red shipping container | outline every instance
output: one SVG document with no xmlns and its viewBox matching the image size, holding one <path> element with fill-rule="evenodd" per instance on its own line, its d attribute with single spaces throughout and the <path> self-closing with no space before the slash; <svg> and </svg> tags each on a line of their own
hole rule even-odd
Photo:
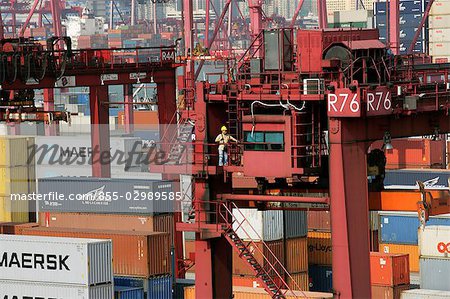
<svg viewBox="0 0 450 299">
<path fill-rule="evenodd" d="M 375 252 L 370 252 L 370 260 L 371 284 L 374 285 L 390 286 L 405 285 L 410 283 L 409 256 L 406 254 L 390 254 Z"/>
<path fill-rule="evenodd" d="M 170 247 L 167 233 L 147 232 L 119 231 L 97 230 L 80 230 L 68 228 L 49 228 L 39 227 L 37 228 L 29 228 L 23 230 L 23 235 L 48 236 L 76 238 L 103 239 L 111 239 L 113 246 L 113 266 L 114 274 L 120 276 L 129 276 L 147 278 L 152 276 L 170 274 Z"/>
<path fill-rule="evenodd" d="M 428 139 L 416 139 L 411 138 L 407 139 L 398 139 L 392 140 L 393 149 L 385 151 L 387 163 L 386 164 L 386 169 L 417 168 L 445 168 L 445 141 L 436 141 Z M 383 145 L 383 141 L 377 141 L 371 145 L 371 149 L 380 149 Z"/>
<path fill-rule="evenodd" d="M 307 213 L 308 217 L 307 222 L 309 231 L 319 231 L 330 232 L 331 230 L 331 213 L 328 211 L 308 211 Z"/>
<path fill-rule="evenodd" d="M 394 286 L 384 286 L 372 285 L 371 288 L 372 298 L 375 299 L 400 299 L 401 297 L 401 293 L 406 290 L 410 290 L 410 285 L 408 284 L 406 285 L 401 285 L 393 287 Z"/>
</svg>

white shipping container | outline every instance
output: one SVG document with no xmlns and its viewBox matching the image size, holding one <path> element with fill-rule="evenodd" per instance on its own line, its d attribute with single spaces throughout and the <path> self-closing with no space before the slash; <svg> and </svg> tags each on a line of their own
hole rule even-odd
<svg viewBox="0 0 450 299">
<path fill-rule="evenodd" d="M 430 41 L 429 46 L 429 54 L 432 56 L 450 56 L 450 42 L 432 43 Z"/>
<path fill-rule="evenodd" d="M 450 56 L 434 56 L 432 57 L 433 63 L 446 63 L 450 62 Z"/>
<path fill-rule="evenodd" d="M 58 284 L 53 284 L 38 282 L 10 281 L 0 281 L 0 298 L 5 299 L 45 298 L 72 299 L 109 299 L 114 297 L 114 289 L 112 284 L 107 284 L 95 286 L 78 286 Z"/>
<path fill-rule="evenodd" d="M 429 257 L 446 258 L 450 257 L 450 227 L 446 226 L 428 226 L 423 230 L 419 228 L 419 252 L 421 257 Z"/>
<path fill-rule="evenodd" d="M 75 134 L 86 133 L 90 133 L 91 131 L 90 116 L 82 115 L 75 115 L 71 116 L 71 123 L 62 122 L 59 124 L 60 132 L 63 133 L 70 133 Z M 117 119 L 117 117 L 111 116 L 109 118 L 109 127 L 112 131 L 116 129 Z"/>
<path fill-rule="evenodd" d="M 400 299 L 450 299 L 450 292 L 444 291 L 435 290 L 421 289 L 412 289 L 414 290 L 410 290 L 404 291 L 401 294 L 401 295 Z"/>
<path fill-rule="evenodd" d="M 272 241 L 282 239 L 284 235 L 283 230 L 283 215 L 282 211 L 259 211 L 256 209 L 239 209 L 239 211 L 233 210 L 233 214 L 237 221 L 233 224 L 233 228 L 241 239 L 259 241 L 262 239 L 264 241 Z M 242 223 L 243 223 L 239 228 L 237 227 Z"/>
<path fill-rule="evenodd" d="M 441 15 L 450 15 L 450 1 L 448 0 L 437 0 L 433 2 L 430 12 L 430 16 Z"/>
<path fill-rule="evenodd" d="M 112 283 L 113 279 L 112 260 L 112 242 L 109 240 L 102 240 L 70 238 L 41 237 L 31 236 L 4 235 L 0 235 L 0 280 L 30 281 L 39 282 L 45 282 L 82 285 L 87 286 L 95 284 L 108 283 Z"/>
<path fill-rule="evenodd" d="M 450 28 L 431 28 L 433 29 L 429 29 L 429 41 L 430 43 L 445 42 L 450 42 Z"/>
<path fill-rule="evenodd" d="M 432 16 L 430 15 L 428 19 L 429 21 L 429 28 L 450 28 L 450 15 L 436 15 Z"/>
</svg>

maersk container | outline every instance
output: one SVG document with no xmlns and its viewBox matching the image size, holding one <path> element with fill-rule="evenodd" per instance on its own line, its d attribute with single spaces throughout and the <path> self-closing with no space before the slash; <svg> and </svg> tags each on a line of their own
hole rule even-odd
<svg viewBox="0 0 450 299">
<path fill-rule="evenodd" d="M 114 286 L 114 299 L 144 299 L 144 292 L 143 288 L 134 287 L 118 286 Z"/>
<path fill-rule="evenodd" d="M 310 265 L 308 271 L 310 282 L 310 286 L 309 290 L 319 292 L 332 292 L 333 288 L 332 283 L 332 266 L 314 265 Z"/>
<path fill-rule="evenodd" d="M 70 299 L 108 299 L 113 298 L 114 292 L 113 284 L 104 284 L 93 286 L 85 286 L 37 282 L 5 280 L 0 280 L 0 298 L 8 299 L 23 298 L 47 298 Z"/>
<path fill-rule="evenodd" d="M 420 13 L 424 12 L 424 11 L 426 7 L 425 1 L 421 0 L 400 0 L 399 3 L 399 12 L 402 14 Z M 374 14 L 386 14 L 386 11 L 389 11 L 389 2 L 384 1 L 386 2 L 374 2 Z"/>
<path fill-rule="evenodd" d="M 180 200 L 181 194 L 178 189 L 178 185 L 174 182 L 131 179 L 118 179 L 86 177 L 57 177 L 55 178 L 46 178 L 38 180 L 38 193 L 42 195 L 56 195 L 53 197 L 48 196 L 39 201 L 39 207 L 40 211 L 59 212 L 76 212 L 138 214 L 147 214 L 164 213 L 177 211 Z M 59 197 L 65 198 L 65 200 L 58 200 Z"/>
<path fill-rule="evenodd" d="M 423 230 L 419 228 L 419 248 L 421 257 L 450 258 L 450 250 L 448 250 L 450 247 L 450 227 L 446 226 L 426 226 Z"/>
<path fill-rule="evenodd" d="M 172 297 L 172 276 L 167 275 L 165 276 L 158 276 L 147 279 L 128 277 L 122 277 L 120 276 L 114 277 L 114 282 L 115 286 L 132 287 L 141 287 L 145 291 L 147 295 L 146 299 L 163 299 Z"/>
<path fill-rule="evenodd" d="M 90 285 L 113 282 L 112 251 L 112 242 L 108 240 L 43 237 L 10 235 L 0 235 L 0 253 L 2 257 L 0 261 L 0 279 L 7 280 L 45 282 L 67 284 Z"/>
<path fill-rule="evenodd" d="M 233 227 L 241 239 L 247 240 L 251 239 L 257 241 L 261 240 L 266 241 L 272 241 L 282 239 L 284 235 L 283 230 L 284 223 L 283 220 L 283 211 L 276 210 L 270 211 L 259 211 L 256 209 L 239 209 L 239 211 L 233 210 L 233 214 L 237 221 L 233 222 Z M 242 226 L 238 227 L 242 222 Z"/>
<path fill-rule="evenodd" d="M 400 212 L 380 212 L 380 221 L 381 243 L 402 244 L 409 244 L 418 245 L 418 233 L 419 221 L 416 213 Z M 450 226 L 450 217 L 446 216 L 442 216 L 438 217 L 431 217 L 427 223 L 428 226 L 439 225 Z"/>
<path fill-rule="evenodd" d="M 306 237 L 308 229 L 307 220 L 307 215 L 306 211 L 284 211 L 284 218 L 286 238 L 291 238 Z"/>
<path fill-rule="evenodd" d="M 450 299 L 450 292 L 434 290 L 420 289 L 411 289 L 413 290 L 402 291 L 400 299 Z"/>
<path fill-rule="evenodd" d="M 445 291 L 450 291 L 450 280 L 449 276 L 450 270 L 450 259 L 426 258 L 425 257 L 420 259 L 420 287 L 423 289 L 429 289 Z"/>
</svg>

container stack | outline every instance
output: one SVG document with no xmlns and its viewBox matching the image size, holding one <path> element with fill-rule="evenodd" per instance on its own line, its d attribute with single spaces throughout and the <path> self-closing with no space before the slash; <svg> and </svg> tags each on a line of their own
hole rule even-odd
<svg viewBox="0 0 450 299">
<path fill-rule="evenodd" d="M 106 49 L 108 46 L 108 36 L 104 34 L 94 34 L 92 35 L 80 35 L 78 38 L 78 48 L 81 49 Z"/>
<path fill-rule="evenodd" d="M 3 261 L 0 265 L 0 293 L 13 298 L 89 298 L 96 299 L 113 298 L 112 244 L 110 240 L 40 237 L 8 235 L 0 235 L 0 245 Z"/>
<path fill-rule="evenodd" d="M 331 215 L 329 211 L 308 211 L 308 252 L 310 291 L 319 291 L 328 292 L 332 290 L 332 252 L 331 229 Z"/>
<path fill-rule="evenodd" d="M 445 63 L 450 62 L 450 0 L 438 0 L 433 3 L 430 11 L 429 18 L 429 35 L 430 39 L 429 48 L 429 53 L 433 58 L 433 62 L 441 63 Z"/>
<path fill-rule="evenodd" d="M 371 252 L 370 257 L 371 284 L 372 298 L 383 299 L 400 299 L 401 292 L 410 288 L 410 276 L 408 255 L 400 254 L 388 254 L 375 252 Z"/>
<path fill-rule="evenodd" d="M 420 255 L 420 287 L 423 289 L 428 289 L 446 291 L 450 291 L 449 275 L 450 271 L 450 227 L 446 226 L 428 226 L 423 229 L 419 229 Z"/>
<path fill-rule="evenodd" d="M 28 194 L 33 194 L 36 190 L 36 177 L 35 162 L 30 152 L 34 145 L 34 138 L 1 136 L 0 141 L 0 221 L 5 222 L 28 222 L 30 218 L 29 215 L 30 211 Z"/>
<path fill-rule="evenodd" d="M 234 215 L 238 220 L 234 224 L 238 236 L 246 242 L 253 241 L 255 245 L 250 245 L 250 249 L 259 263 L 268 268 L 263 258 L 263 254 L 268 258 L 272 256 L 268 251 L 272 251 L 278 260 L 289 273 L 292 277 L 282 277 L 293 289 L 308 290 L 307 255 L 306 224 L 306 213 L 302 211 L 259 211 L 255 209 L 240 209 L 240 212 L 235 212 Z M 238 286 L 258 287 L 259 283 L 253 271 L 245 261 L 240 258 L 237 252 L 233 250 L 233 285 Z M 271 264 L 275 264 L 275 267 L 278 273 L 283 273 L 282 267 L 277 265 L 275 258 L 269 258 Z M 241 228 L 237 229 L 238 223 L 243 221 L 242 213 L 247 220 Z M 256 234 L 248 225 L 248 221 L 256 231 Z M 264 247 L 263 243 L 268 247 Z M 298 288 L 294 285 L 297 284 Z"/>
<path fill-rule="evenodd" d="M 450 297 L 450 292 L 422 289 L 412 289 L 414 290 L 409 290 L 401 292 L 401 299 L 449 299 Z"/>
<path fill-rule="evenodd" d="M 412 42 L 424 14 L 427 3 L 425 0 L 420 0 L 416 1 L 412 0 L 400 0 L 399 3 L 399 54 L 406 54 Z M 380 36 L 380 40 L 386 43 L 389 42 L 389 26 L 388 28 L 389 21 L 388 17 L 389 13 L 389 4 L 388 0 L 383 2 L 374 2 L 374 26 L 379 29 Z M 428 24 L 425 23 L 415 45 L 414 46 L 413 51 L 419 53 L 426 53 L 426 46 L 428 42 Z"/>
<path fill-rule="evenodd" d="M 416 213 L 410 212 L 380 212 L 380 252 L 384 253 L 403 254 L 408 254 L 409 258 L 410 272 L 419 272 L 419 256 L 418 235 L 417 230 L 419 226 L 419 221 Z M 430 217 L 428 224 L 431 225 L 437 225 L 450 226 L 450 218 L 447 216 L 441 216 L 437 217 Z"/>
</svg>

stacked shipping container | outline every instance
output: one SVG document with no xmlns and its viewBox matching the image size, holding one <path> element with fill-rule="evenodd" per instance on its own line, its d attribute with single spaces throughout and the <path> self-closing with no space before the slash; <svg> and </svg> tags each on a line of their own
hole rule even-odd
<svg viewBox="0 0 450 299">
<path fill-rule="evenodd" d="M 408 49 L 410 46 L 421 21 L 428 1 L 420 0 L 400 0 L 399 13 L 399 41 L 400 43 L 399 48 L 400 54 L 406 54 Z M 384 42 L 389 42 L 389 4 L 388 0 L 383 2 L 374 2 L 374 27 L 379 29 L 380 36 L 380 40 Z M 428 42 L 428 33 L 427 31 L 428 25 L 426 22 L 414 47 L 414 52 L 425 53 L 426 51 L 426 46 Z"/>
<path fill-rule="evenodd" d="M 429 53 L 433 58 L 433 62 L 449 62 L 450 56 L 450 0 L 436 0 L 433 4 L 429 16 L 429 36 L 430 40 L 429 45 Z"/>
<path fill-rule="evenodd" d="M 100 299 L 112 297 L 113 287 L 112 254 L 112 244 L 110 240 L 102 240 L 84 239 L 37 237 L 9 235 L 0 235 L 0 247 L 2 258 L 0 277 L 0 290 L 2 295 L 13 298 L 24 298 L 28 296 L 44 298 L 91 298 Z"/>
<path fill-rule="evenodd" d="M 0 221 L 7 222 L 27 222 L 29 219 L 29 202 L 28 198 L 23 198 L 25 196 L 36 191 L 36 182 L 35 163 L 34 159 L 30 158 L 30 150 L 34 145 L 34 138 L 12 137 L 1 136 L 0 141 Z M 18 200 L 15 196 L 20 196 L 23 200 Z"/>
</svg>

